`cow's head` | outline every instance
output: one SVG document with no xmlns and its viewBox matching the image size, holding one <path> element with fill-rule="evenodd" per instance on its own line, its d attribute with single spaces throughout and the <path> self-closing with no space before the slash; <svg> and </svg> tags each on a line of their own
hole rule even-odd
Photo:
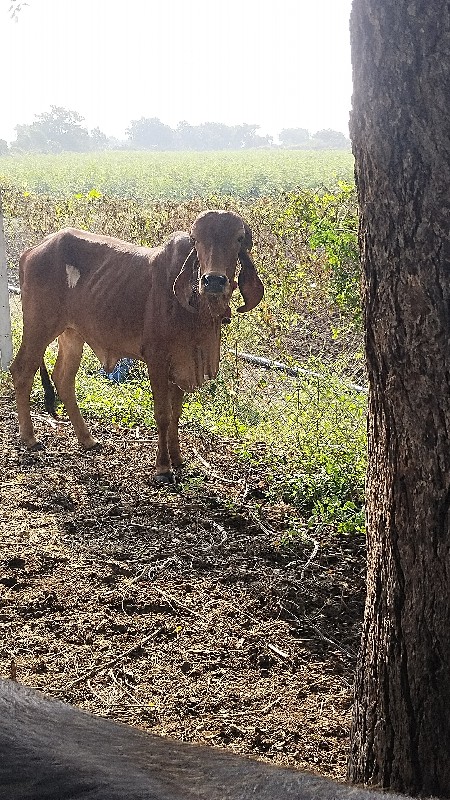
<svg viewBox="0 0 450 800">
<path fill-rule="evenodd" d="M 252 244 L 251 230 L 237 213 L 226 211 L 206 211 L 198 216 L 191 229 L 192 248 L 174 284 L 174 292 L 181 304 L 190 311 L 196 313 L 198 306 L 198 298 L 202 298 L 208 305 L 212 315 L 216 317 L 224 317 L 227 313 L 232 292 L 236 287 L 235 276 L 238 259 L 241 265 L 238 281 L 238 285 L 244 300 L 244 305 L 238 308 L 239 312 L 249 311 L 259 303 L 264 293 L 264 288 L 249 254 Z"/>
</svg>

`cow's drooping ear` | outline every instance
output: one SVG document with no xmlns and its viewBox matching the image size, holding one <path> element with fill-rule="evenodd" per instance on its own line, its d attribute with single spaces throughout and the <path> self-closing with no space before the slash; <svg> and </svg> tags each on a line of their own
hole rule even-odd
<svg viewBox="0 0 450 800">
<path fill-rule="evenodd" d="M 250 252 L 253 246 L 253 242 L 252 233 L 250 228 L 245 221 L 243 221 L 245 236 L 242 244 L 242 248 L 249 252 Z"/>
<path fill-rule="evenodd" d="M 262 282 L 258 275 L 254 264 L 248 251 L 252 248 L 252 236 L 250 228 L 244 222 L 245 237 L 238 257 L 241 265 L 241 268 L 238 279 L 238 286 L 245 302 L 243 306 L 238 307 L 237 311 L 241 313 L 249 311 L 256 307 L 264 296 L 264 287 Z"/>
<path fill-rule="evenodd" d="M 194 290 L 195 282 L 197 277 L 198 261 L 195 247 L 193 247 L 186 258 L 178 275 L 173 284 L 173 290 L 177 299 L 185 309 L 192 313 L 197 313 L 197 296 Z"/>
</svg>

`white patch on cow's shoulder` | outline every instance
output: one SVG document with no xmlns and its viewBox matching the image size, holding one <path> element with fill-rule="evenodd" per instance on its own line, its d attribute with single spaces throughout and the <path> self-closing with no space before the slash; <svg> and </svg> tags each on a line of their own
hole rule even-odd
<svg viewBox="0 0 450 800">
<path fill-rule="evenodd" d="M 80 277 L 80 272 L 77 268 L 70 264 L 66 264 L 66 268 L 67 280 L 69 288 L 74 288 L 76 285 Z"/>
</svg>

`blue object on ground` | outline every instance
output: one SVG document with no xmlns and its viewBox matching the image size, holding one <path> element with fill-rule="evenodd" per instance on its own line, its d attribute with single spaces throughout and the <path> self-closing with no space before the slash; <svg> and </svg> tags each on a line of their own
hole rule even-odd
<svg viewBox="0 0 450 800">
<path fill-rule="evenodd" d="M 124 358 L 119 360 L 112 371 L 108 373 L 102 367 L 100 370 L 100 374 L 108 379 L 113 382 L 118 383 L 124 382 L 128 378 L 131 368 L 134 363 L 132 359 Z"/>
</svg>

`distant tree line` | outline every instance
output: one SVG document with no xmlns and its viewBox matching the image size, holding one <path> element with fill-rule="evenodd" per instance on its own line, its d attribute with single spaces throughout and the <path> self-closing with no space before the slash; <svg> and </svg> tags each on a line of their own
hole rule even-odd
<svg viewBox="0 0 450 800">
<path fill-rule="evenodd" d="M 31 152 L 36 153 L 89 152 L 118 149 L 160 151 L 165 150 L 232 150 L 276 147 L 307 149 L 350 149 L 350 143 L 343 133 L 329 129 L 316 132 L 312 135 L 304 128 L 284 128 L 279 135 L 280 145 L 275 145 L 272 136 L 263 136 L 258 133 L 259 126 L 255 124 L 246 124 L 230 126 L 221 123 L 207 122 L 197 125 L 191 125 L 186 121 L 180 121 L 175 129 L 165 124 L 158 117 L 131 120 L 124 140 L 106 136 L 98 127 L 90 131 L 82 125 L 84 118 L 76 112 L 52 105 L 50 111 L 36 115 L 35 121 L 30 124 L 19 124 L 15 127 L 16 139 L 10 144 L 0 138 L 0 154 Z"/>
</svg>

